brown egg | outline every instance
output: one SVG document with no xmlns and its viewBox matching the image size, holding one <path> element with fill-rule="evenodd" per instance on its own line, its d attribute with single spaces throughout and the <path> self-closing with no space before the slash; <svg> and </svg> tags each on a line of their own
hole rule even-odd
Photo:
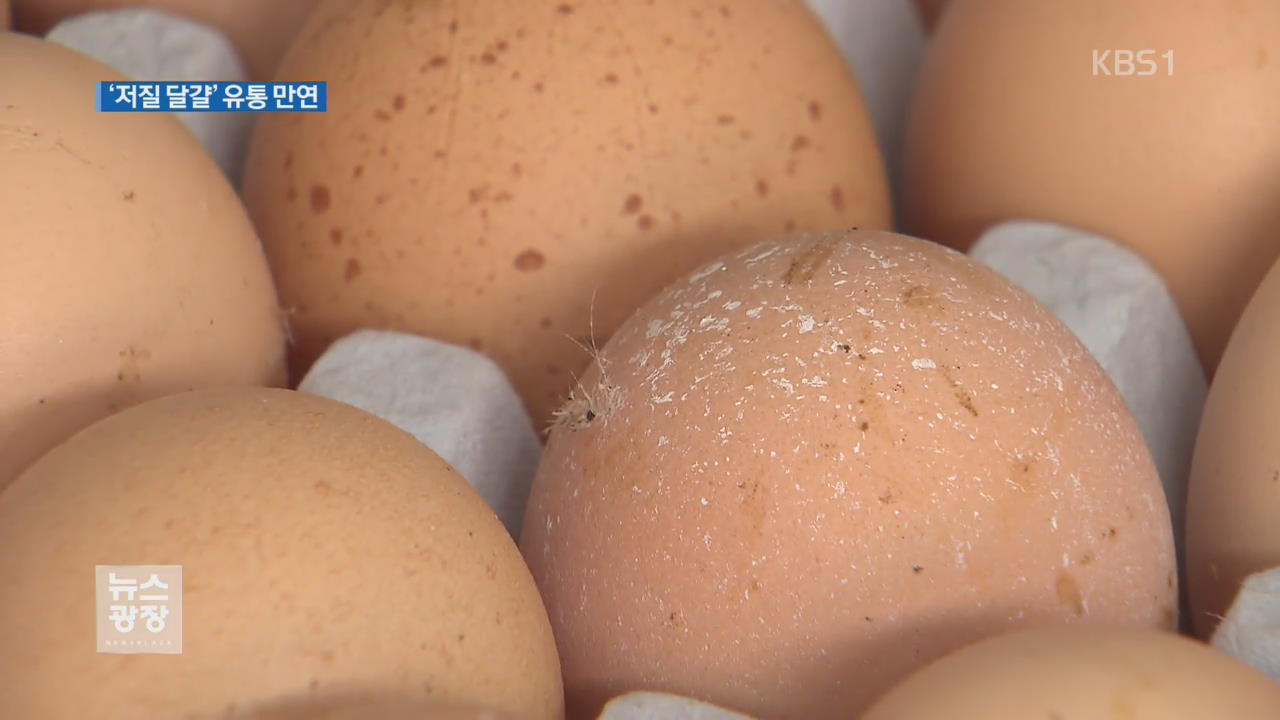
<svg viewBox="0 0 1280 720">
<path fill-rule="evenodd" d="M 952 654 L 915 674 L 881 698 L 862 720 L 1139 720 L 1203 720 L 1207 718 L 1263 719 L 1280 716 L 1280 685 L 1249 667 L 1198 642 L 1171 633 L 1132 629 L 1098 627 L 1094 628 L 1039 628 L 986 639 Z"/>
<path fill-rule="evenodd" d="M 986 227 L 1005 218 L 1029 218 L 1054 221 L 1106 235 L 1143 255 L 1166 280 L 1191 331 L 1205 367 L 1213 372 L 1233 325 L 1266 270 L 1280 253 L 1280 176 L 1274 160 L 1280 153 L 1280 4 L 1271 0 L 1207 3 L 1190 0 L 952 0 L 922 70 L 907 137 L 904 204 L 909 232 L 966 249 Z"/>
<path fill-rule="evenodd" d="M 244 716 L 245 720 L 509 720 L 510 716 L 489 710 L 453 705 L 443 705 L 436 701 L 407 698 L 389 693 L 347 692 L 318 695 L 311 693 L 304 697 L 278 700 L 250 709 Z"/>
<path fill-rule="evenodd" d="M 1241 317 L 1224 354 L 1218 373 L 1209 391 L 1196 444 L 1188 487 L 1186 561 L 1188 590 L 1194 626 L 1198 635 L 1208 638 L 1233 601 L 1243 580 L 1251 574 L 1280 565 L 1280 457 L 1275 437 L 1280 424 L 1280 379 L 1276 372 L 1280 357 L 1280 263 L 1271 269 Z"/>
<path fill-rule="evenodd" d="M 10 25 L 10 13 L 9 0 L 0 0 L 0 30 L 8 29 Z"/>
<path fill-rule="evenodd" d="M 953 250 L 896 234 L 862 231 L 758 245 L 700 269 L 647 303 L 615 334 L 553 431 L 530 498 L 520 545 L 545 599 L 560 649 L 571 717 L 586 717 L 610 696 L 636 687 L 679 693 L 768 718 L 846 718 L 915 667 L 972 640 L 1019 624 L 1104 622 L 1173 628 L 1177 611 L 1170 517 L 1153 463 L 1122 398 L 1087 351 L 1063 325 L 1012 284 Z"/>
<path fill-rule="evenodd" d="M 13 0 L 16 27 L 25 32 L 43 35 L 64 19 L 90 11 L 138 6 L 147 6 L 185 16 L 218 28 L 236 45 L 252 79 L 269 80 L 296 33 L 319 0 L 239 0 L 211 2 L 207 0 Z"/>
<path fill-rule="evenodd" d="M 285 390 L 243 388 L 178 394 L 147 403 L 102 420 L 43 457 L 0 496 L 0 688 L 8 717 L 50 720 L 209 716 L 227 713 L 283 697 L 363 687 L 444 703 L 479 704 L 526 718 L 559 718 L 564 707 L 554 641 L 534 583 L 506 529 L 467 482 L 412 436 L 352 406 Z M 181 655 L 95 654 L 95 599 L 90 579 L 96 565 L 182 565 Z"/>
<path fill-rule="evenodd" d="M 108 68 L 60 46 L 18 34 L 0 33 L 0 234 L 0 407 L 0 490 L 39 455 L 84 426 L 116 410 L 153 397 L 201 386 L 284 383 L 284 333 L 266 260 L 242 204 L 215 163 L 178 120 L 165 114 L 99 114 L 94 109 L 95 82 L 120 78 Z"/>
<path fill-rule="evenodd" d="M 667 282 L 734 245 L 789 230 L 888 225 L 889 217 L 881 160 L 855 81 L 816 17 L 801 2 L 676 0 L 655 3 L 499 2 L 391 4 L 371 1 L 328 3 L 318 10 L 281 68 L 281 78 L 329 80 L 329 113 L 264 117 L 254 137 L 245 175 L 245 196 L 268 252 L 298 340 L 295 370 L 301 372 L 333 340 L 366 325 L 406 330 L 482 349 L 507 369 L 540 426 L 589 360 L 581 345 L 604 341 L 625 316 Z"/>
</svg>

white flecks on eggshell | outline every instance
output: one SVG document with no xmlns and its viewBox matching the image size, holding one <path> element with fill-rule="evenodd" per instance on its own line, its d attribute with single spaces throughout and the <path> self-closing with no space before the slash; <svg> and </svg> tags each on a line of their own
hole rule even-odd
<svg viewBox="0 0 1280 720">
<path fill-rule="evenodd" d="M 964 642 L 1024 621 L 1109 622 L 1171 628 L 1176 620 L 1176 577 L 1169 517 L 1152 460 L 1123 401 L 1086 349 L 1054 317 L 1006 280 L 951 250 L 899 234 L 858 232 L 766 242 L 708 264 L 653 298 L 616 332 L 600 353 L 608 378 L 589 370 L 582 383 L 619 388 L 619 402 L 578 428 L 553 430 L 533 489 L 521 545 L 544 594 L 560 645 L 570 708 L 592 713 L 611 691 L 657 686 L 762 716 L 833 717 L 867 701 L 896 675 Z"/>
<path fill-rule="evenodd" d="M 1158 468 L 1173 521 L 1178 549 L 1182 547 L 1187 482 L 1196 436 L 1207 393 L 1207 381 L 1188 330 L 1163 280 L 1141 257 L 1110 239 L 1052 223 L 1022 220 L 1005 222 L 988 230 L 969 252 L 973 259 L 996 270 L 1037 299 L 1081 340 L 1114 382 L 1137 420 Z"/>
</svg>

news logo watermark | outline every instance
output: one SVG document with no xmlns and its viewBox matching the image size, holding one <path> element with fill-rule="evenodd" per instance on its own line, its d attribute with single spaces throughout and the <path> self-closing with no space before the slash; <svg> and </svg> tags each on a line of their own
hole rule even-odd
<svg viewBox="0 0 1280 720">
<path fill-rule="evenodd" d="M 1094 49 L 1092 53 L 1092 75 L 1111 77 L 1146 77 L 1158 75 L 1174 76 L 1174 53 L 1172 49 L 1161 52 L 1154 49 L 1133 50 L 1129 49 Z"/>
<path fill-rule="evenodd" d="M 239 82 L 123 82 L 99 81 L 96 90 L 96 108 L 98 112 L 211 112 L 234 113 L 248 112 L 267 113 L 327 112 L 327 82 L 269 83 Z"/>
<path fill-rule="evenodd" d="M 130 654 L 180 654 L 182 650 L 182 566 L 164 565 L 109 566 L 95 566 L 96 586 L 96 623 L 97 649 L 99 653 Z"/>
</svg>

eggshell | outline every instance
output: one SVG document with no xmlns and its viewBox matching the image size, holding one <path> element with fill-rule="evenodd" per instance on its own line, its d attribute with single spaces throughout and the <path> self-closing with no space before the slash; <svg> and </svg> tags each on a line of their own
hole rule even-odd
<svg viewBox="0 0 1280 720">
<path fill-rule="evenodd" d="M 1153 462 L 1121 397 L 1080 341 L 1025 293 L 963 255 L 922 240 L 881 232 L 857 231 L 801 240 L 768 242 L 722 258 L 685 277 L 637 311 L 613 337 L 554 429 L 532 490 L 520 546 L 542 591 L 559 645 L 571 717 L 588 717 L 611 695 L 637 687 L 679 693 L 765 718 L 846 718 L 917 666 L 978 637 L 1022 624 L 1105 622 L 1171 628 L 1176 621 L 1176 578 L 1169 514 Z"/>
<path fill-rule="evenodd" d="M 1234 323 L 1268 267 L 1280 254 L 1279 176 L 1274 159 L 1280 155 L 1280 4 L 1271 0 L 1212 3 L 1158 0 L 952 0 L 922 69 L 907 134 L 904 205 L 908 232 L 964 249 L 988 226 L 1004 219 L 1028 218 L 1070 225 L 1120 241 L 1146 258 L 1167 282 L 1192 333 L 1203 364 L 1212 376 Z M 1153 76 L 1115 75 L 1115 52 L 1101 61 L 1111 75 L 1094 74 L 1094 52 L 1150 50 Z"/>
<path fill-rule="evenodd" d="M 411 700 L 395 694 L 349 692 L 317 695 L 312 692 L 302 697 L 275 701 L 248 711 L 244 720 L 510 720 L 510 716 L 489 710 L 441 704 L 437 701 L 423 700 Z"/>
<path fill-rule="evenodd" d="M 0 0 L 0 31 L 8 29 L 10 25 L 10 13 L 9 0 Z"/>
<path fill-rule="evenodd" d="M 106 67 L 64 47 L 18 34 L 0 33 L 0 254 L 0 379 L 0 490 L 43 452 L 99 417 L 152 397 L 202 386 L 284 383 L 284 331 L 265 257 L 243 206 L 219 170 L 197 142 L 173 117 L 160 114 L 99 114 L 94 109 L 95 82 L 121 79 Z"/>
<path fill-rule="evenodd" d="M 1280 456 L 1275 434 L 1280 424 L 1280 378 L 1275 370 L 1280 359 L 1280 263 L 1271 269 L 1236 326 L 1215 379 L 1209 390 L 1193 456 L 1188 492 L 1186 568 L 1193 623 L 1199 637 L 1209 637 L 1247 576 L 1280 564 Z"/>
<path fill-rule="evenodd" d="M 852 74 L 816 17 L 802 3 L 761 0 L 602 4 L 552 1 L 395 4 L 366 0 L 328 3 L 317 10 L 280 68 L 281 79 L 328 79 L 329 113 L 265 116 L 254 133 L 243 188 L 292 316 L 298 342 L 294 368 L 298 375 L 334 340 L 362 327 L 403 330 L 482 350 L 507 370 L 540 428 L 589 360 L 581 345 L 604 341 L 630 311 L 667 282 L 731 247 L 783 231 L 889 225 L 889 208 L 881 159 Z"/>
<path fill-rule="evenodd" d="M 881 698 L 862 720 L 1023 720 L 1031 717 L 1052 720 L 1202 720 L 1206 718 L 1271 718 L 1280 716 L 1280 686 L 1263 675 L 1198 642 L 1175 634 L 1145 630 L 1098 627 L 1094 628 L 1042 628 L 1006 634 L 980 641 L 924 668 Z"/>
<path fill-rule="evenodd" d="M 0 694 L 11 717 L 59 719 L 169 717 L 225 713 L 274 699 L 356 686 L 446 703 L 475 703 L 528 718 L 561 718 L 562 694 L 553 638 L 534 584 L 510 536 L 482 499 L 434 453 L 406 433 L 352 406 L 285 390 L 245 388 L 182 393 L 146 403 L 101 421 L 47 454 L 0 496 L 0 642 Z M 94 653 L 94 594 L 86 579 L 96 565 L 183 565 L 182 654 L 130 655 Z"/>
<path fill-rule="evenodd" d="M 89 11 L 141 6 L 149 6 L 183 15 L 219 28 L 235 42 L 254 80 L 271 80 L 276 67 L 300 27 L 319 0 L 220 0 L 214 3 L 207 0 L 13 0 L 15 25 L 20 30 L 42 36 L 62 20 Z"/>
</svg>

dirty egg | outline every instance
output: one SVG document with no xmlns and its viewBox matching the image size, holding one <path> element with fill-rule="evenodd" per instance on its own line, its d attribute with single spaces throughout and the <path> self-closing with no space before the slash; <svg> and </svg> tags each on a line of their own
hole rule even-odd
<svg viewBox="0 0 1280 720">
<path fill-rule="evenodd" d="M 639 686 L 657 686 L 762 717 L 847 718 L 904 673 L 962 644 L 1008 627 L 1047 621 L 1172 628 L 1176 618 L 1176 580 L 1169 514 L 1154 466 L 1133 418 L 1097 363 L 1069 331 L 1024 292 L 962 255 L 926 241 L 879 231 L 858 230 L 755 244 L 692 272 L 641 307 L 604 346 L 580 387 L 610 389 L 562 410 L 572 422 L 552 429 L 525 518 L 521 546 L 546 601 L 559 644 L 571 716 L 590 717 L 609 697 Z"/>
</svg>

